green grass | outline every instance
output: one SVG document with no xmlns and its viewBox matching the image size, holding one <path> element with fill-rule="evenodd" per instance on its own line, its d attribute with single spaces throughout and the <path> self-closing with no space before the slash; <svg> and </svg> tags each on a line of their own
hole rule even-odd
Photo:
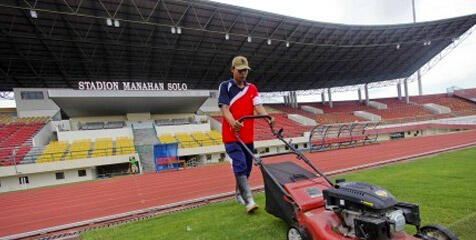
<svg viewBox="0 0 476 240">
<path fill-rule="evenodd" d="M 476 238 L 476 148 L 472 148 L 455 152 L 447 153 L 432 157 L 361 172 L 340 176 L 348 181 L 359 181 L 373 183 L 390 191 L 400 201 L 419 203 L 423 225 L 430 223 L 437 223 L 447 226 L 456 233 L 461 240 L 472 240 Z M 264 194 L 257 194 L 256 199 L 261 208 L 255 214 L 247 215 L 242 206 L 238 206 L 234 201 L 228 201 L 178 213 L 159 216 L 155 218 L 138 222 L 83 233 L 80 239 L 226 239 L 268 239 L 272 240 L 285 239 L 287 227 L 284 222 L 266 213 L 264 209 Z"/>
</svg>

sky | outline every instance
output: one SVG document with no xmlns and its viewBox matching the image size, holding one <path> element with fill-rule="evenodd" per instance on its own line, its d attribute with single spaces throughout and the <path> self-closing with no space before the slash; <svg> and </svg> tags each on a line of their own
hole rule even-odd
<svg viewBox="0 0 476 240">
<path fill-rule="evenodd" d="M 284 15 L 316 21 L 357 25 L 374 25 L 408 23 L 413 22 L 411 0 L 291 0 L 213 0 L 215 1 Z M 423 94 L 442 93 L 448 88 L 454 86 L 462 88 L 476 88 L 476 31 L 463 42 L 446 57 L 422 77 Z M 466 15 L 476 14 L 476 0 L 415 0 L 416 22 L 429 21 Z M 370 98 L 392 97 L 398 94 L 395 86 L 381 88 L 369 89 Z M 343 93 L 333 93 L 332 100 L 356 99 L 358 95 L 356 91 Z M 300 96 L 297 101 L 320 101 L 320 96 Z M 416 81 L 409 84 L 409 95 L 415 95 L 419 92 Z M 0 107 L 14 107 L 14 101 L 0 100 Z"/>
<path fill-rule="evenodd" d="M 359 25 L 380 25 L 409 23 L 413 22 L 412 5 L 412 0 L 291 0 L 213 0 L 215 1 L 294 17 L 323 22 Z M 441 93 L 446 92 L 447 88 L 454 86 L 461 88 L 476 88 L 476 30 L 471 35 L 447 56 L 428 72 L 422 76 L 423 94 Z M 416 22 L 430 21 L 467 15 L 476 14 L 476 0 L 415 0 Z M 370 98 L 380 98 L 397 96 L 397 91 L 395 85 L 383 88 L 369 89 Z M 341 93 L 333 93 L 332 100 L 357 99 L 357 91 Z M 320 101 L 321 97 L 320 96 L 304 96 L 298 97 L 298 101 Z M 418 95 L 417 81 L 409 84 L 409 95 Z"/>
</svg>

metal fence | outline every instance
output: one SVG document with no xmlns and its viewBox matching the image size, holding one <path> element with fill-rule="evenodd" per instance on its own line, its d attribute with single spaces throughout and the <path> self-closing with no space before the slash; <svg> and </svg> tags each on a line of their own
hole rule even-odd
<svg viewBox="0 0 476 240">
<path fill-rule="evenodd" d="M 21 149 L 25 146 L 19 146 L 21 147 L 0 148 L 0 166 L 6 166 L 24 164 L 36 163 L 51 162 L 72 160 L 88 158 L 104 157 L 120 155 L 135 154 L 136 152 L 135 146 L 125 147 L 121 147 L 105 148 L 84 150 L 74 151 L 69 150 L 53 152 L 44 152 L 44 148 L 32 148 L 26 153 L 21 152 Z"/>
</svg>

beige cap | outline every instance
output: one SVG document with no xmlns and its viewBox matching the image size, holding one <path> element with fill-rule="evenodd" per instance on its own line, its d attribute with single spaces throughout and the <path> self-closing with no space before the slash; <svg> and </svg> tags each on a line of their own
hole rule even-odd
<svg viewBox="0 0 476 240">
<path fill-rule="evenodd" d="M 239 70 L 247 69 L 249 70 L 251 69 L 248 64 L 248 60 L 243 56 L 236 56 L 232 61 L 232 67 L 233 67 Z"/>
</svg>

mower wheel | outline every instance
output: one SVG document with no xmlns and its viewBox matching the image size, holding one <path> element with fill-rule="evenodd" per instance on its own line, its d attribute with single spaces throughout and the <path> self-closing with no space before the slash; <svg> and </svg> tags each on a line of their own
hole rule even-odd
<svg viewBox="0 0 476 240">
<path fill-rule="evenodd" d="M 296 226 L 292 226 L 294 227 L 290 227 L 288 231 L 287 238 L 289 240 L 309 240 L 308 234 L 307 233 L 304 227 Z"/>
<path fill-rule="evenodd" d="M 458 240 L 458 239 L 454 233 L 450 230 L 440 225 L 434 224 L 430 224 L 420 228 L 420 233 L 424 238 L 422 239 L 441 240 Z"/>
</svg>

